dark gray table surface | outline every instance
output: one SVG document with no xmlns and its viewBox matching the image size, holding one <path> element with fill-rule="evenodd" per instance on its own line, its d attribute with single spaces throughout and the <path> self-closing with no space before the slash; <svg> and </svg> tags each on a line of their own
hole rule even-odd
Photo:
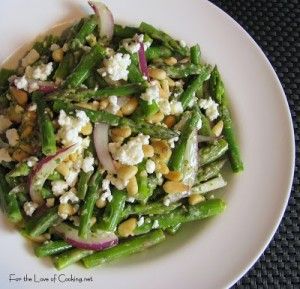
<svg viewBox="0 0 300 289">
<path fill-rule="evenodd" d="M 298 0 L 283 0 L 279 1 L 273 0 L 212 0 L 210 1 L 223 10 L 238 22 L 254 39 L 262 49 L 272 64 L 282 84 L 286 94 L 292 115 L 295 133 L 296 144 L 299 143 L 300 131 L 300 109 L 299 88 L 300 84 L 299 61 L 299 39 L 300 5 Z M 300 160 L 299 146 L 296 150 L 296 165 L 293 186 L 289 203 L 282 221 L 272 241 L 264 253 L 252 268 L 233 288 L 300 288 L 300 243 L 299 239 L 300 197 L 300 176 L 299 172 Z"/>
</svg>

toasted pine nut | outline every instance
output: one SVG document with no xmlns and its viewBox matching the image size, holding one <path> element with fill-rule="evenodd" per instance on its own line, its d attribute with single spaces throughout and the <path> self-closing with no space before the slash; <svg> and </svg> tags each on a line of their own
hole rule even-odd
<svg viewBox="0 0 300 289">
<path fill-rule="evenodd" d="M 78 103 L 77 106 L 88 109 L 95 110 L 96 110 L 92 103 Z"/>
<path fill-rule="evenodd" d="M 134 234 L 133 230 L 134 231 L 137 225 L 137 219 L 135 218 L 131 218 L 121 223 L 118 227 L 118 232 L 121 237 L 128 237 L 133 235 Z"/>
<path fill-rule="evenodd" d="M 48 198 L 46 201 L 46 206 L 50 208 L 51 207 L 53 207 L 55 202 L 55 198 Z"/>
<path fill-rule="evenodd" d="M 167 181 L 163 186 L 163 190 L 164 189 L 166 193 L 181 193 L 187 191 L 189 188 L 190 187 L 180 182 L 171 181 Z"/>
<path fill-rule="evenodd" d="M 138 192 L 138 186 L 136 177 L 135 176 L 131 178 L 128 183 L 126 187 L 128 196 L 130 197 L 134 197 Z"/>
<path fill-rule="evenodd" d="M 92 124 L 89 122 L 83 127 L 82 128 L 80 132 L 84 135 L 86 136 L 91 134 L 93 130 Z"/>
<path fill-rule="evenodd" d="M 155 154 L 157 154 L 159 158 L 159 160 L 164 161 L 168 161 L 172 153 L 171 149 L 167 141 L 161 140 L 154 140 L 156 141 L 152 141 L 152 145 L 154 149 Z"/>
<path fill-rule="evenodd" d="M 136 109 L 138 105 L 138 100 L 135 98 L 130 98 L 128 102 L 123 106 L 122 105 L 121 111 L 125 117 L 126 116 L 131 115 Z"/>
<path fill-rule="evenodd" d="M 202 195 L 196 194 L 192 194 L 194 195 L 189 196 L 188 201 L 190 205 L 195 205 L 201 202 L 205 201 L 205 197 Z"/>
<path fill-rule="evenodd" d="M 64 204 L 60 204 L 58 208 L 58 211 L 59 215 L 65 215 L 70 216 L 74 214 L 74 209 L 72 205 L 68 203 Z"/>
<path fill-rule="evenodd" d="M 93 226 L 97 221 L 96 217 L 94 216 L 93 216 L 90 221 L 90 226 Z"/>
<path fill-rule="evenodd" d="M 69 175 L 70 169 L 72 163 L 70 162 L 61 162 L 56 168 L 56 169 L 59 173 L 65 177 Z"/>
<path fill-rule="evenodd" d="M 78 154 L 77 153 L 73 153 L 69 155 L 69 159 L 72 163 L 73 162 L 77 161 L 78 157 Z"/>
<path fill-rule="evenodd" d="M 106 200 L 101 199 L 103 198 L 99 198 L 96 202 L 96 206 L 99 208 L 104 208 L 105 207 L 107 203 Z"/>
<path fill-rule="evenodd" d="M 149 76 L 152 78 L 159 80 L 164 80 L 166 77 L 167 76 L 165 71 L 161 69 L 155 68 L 150 67 L 149 70 Z"/>
<path fill-rule="evenodd" d="M 165 163 L 157 160 L 155 162 L 156 167 L 156 171 L 164 175 L 167 175 L 169 173 L 169 169 Z"/>
<path fill-rule="evenodd" d="M 155 113 L 155 114 L 148 117 L 147 116 L 147 121 L 150 123 L 157 123 L 161 122 L 164 118 L 164 114 L 163 113 L 159 111 L 160 112 Z"/>
<path fill-rule="evenodd" d="M 21 143 L 20 145 L 20 149 L 27 153 L 28 155 L 29 153 L 29 155 L 34 153 L 34 148 L 30 145 L 25 143 Z"/>
<path fill-rule="evenodd" d="M 99 107 L 98 105 L 99 110 L 103 110 L 107 108 L 109 104 L 109 103 L 108 99 L 103 99 L 99 101 Z"/>
<path fill-rule="evenodd" d="M 134 177 L 136 174 L 138 170 L 136 166 L 127 165 L 123 165 L 117 172 L 118 178 L 119 178 L 125 181 L 130 179 Z"/>
<path fill-rule="evenodd" d="M 28 125 L 28 126 L 25 127 L 22 132 L 20 138 L 21 136 L 21 140 L 22 139 L 29 137 L 32 133 L 33 131 L 33 127 Z"/>
<path fill-rule="evenodd" d="M 166 178 L 171 181 L 181 181 L 183 176 L 181 172 L 177 171 L 169 171 L 169 173 L 165 175 L 165 179 Z"/>
<path fill-rule="evenodd" d="M 24 110 L 21 106 L 17 105 L 16 106 L 12 106 L 7 109 L 7 115 L 9 119 L 9 120 L 15 123 L 21 123 L 22 119 L 22 113 Z"/>
<path fill-rule="evenodd" d="M 160 96 L 164 98 L 167 98 L 168 99 L 170 95 L 170 92 L 168 80 L 164 79 L 166 80 L 162 80 L 161 83 L 162 91 L 160 92 Z"/>
<path fill-rule="evenodd" d="M 172 115 L 167 115 L 169 116 L 166 116 L 163 122 L 167 125 L 168 128 L 171 128 L 175 125 L 176 121 L 176 117 Z"/>
<path fill-rule="evenodd" d="M 169 58 L 164 59 L 164 61 L 167 65 L 171 66 L 176 64 L 177 63 L 177 59 L 173 57 L 169 57 Z"/>
<path fill-rule="evenodd" d="M 52 57 L 55 62 L 61 62 L 63 58 L 64 54 L 64 52 L 62 48 L 61 48 L 54 50 L 52 53 Z"/>
<path fill-rule="evenodd" d="M 179 63 L 184 64 L 189 62 L 189 58 L 184 58 L 180 60 Z"/>
<path fill-rule="evenodd" d="M 142 147 L 145 159 L 146 158 L 150 158 L 154 156 L 154 150 L 152 146 L 150 145 L 143 145 Z"/>
<path fill-rule="evenodd" d="M 111 129 L 111 134 L 117 137 L 121 137 L 126 138 L 130 136 L 131 135 L 131 131 L 130 127 L 121 127 L 117 128 Z"/>
<path fill-rule="evenodd" d="M 122 117 L 123 117 L 123 114 L 121 110 L 118 110 L 115 115 Z"/>
<path fill-rule="evenodd" d="M 114 143 L 121 143 L 125 140 L 123 139 L 125 138 L 117 136 L 113 135 L 112 134 L 111 139 Z"/>
<path fill-rule="evenodd" d="M 174 87 L 175 85 L 175 81 L 173 80 L 169 77 L 166 78 L 170 87 Z"/>
<path fill-rule="evenodd" d="M 29 157 L 29 154 L 21 149 L 19 148 L 15 150 L 12 155 L 12 158 L 17 161 L 20 162 Z"/>
<path fill-rule="evenodd" d="M 28 101 L 28 95 L 26 91 L 20 90 L 15 87 L 10 87 L 10 92 L 12 96 L 12 97 L 19 105 L 24 106 Z"/>
<path fill-rule="evenodd" d="M 224 124 L 222 120 L 218 121 L 216 125 L 212 128 L 212 132 L 216 135 L 215 136 L 219 137 L 221 134 L 222 133 Z"/>
</svg>

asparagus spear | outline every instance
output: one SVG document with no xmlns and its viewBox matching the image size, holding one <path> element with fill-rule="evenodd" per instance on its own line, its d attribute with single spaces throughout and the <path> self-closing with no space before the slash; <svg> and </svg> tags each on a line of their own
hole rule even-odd
<svg viewBox="0 0 300 289">
<path fill-rule="evenodd" d="M 161 58 L 167 58 L 172 56 L 172 52 L 168 47 L 162 46 L 152 46 L 148 48 L 145 53 L 146 55 L 146 59 L 149 61 L 155 60 Z"/>
<path fill-rule="evenodd" d="M 96 45 L 92 47 L 89 53 L 82 57 L 82 58 L 79 63 L 73 71 L 67 78 L 64 84 L 64 87 L 69 88 L 74 88 L 78 87 L 85 81 L 89 74 L 92 69 L 97 65 L 99 65 L 100 61 L 104 58 L 106 54 L 105 49 L 98 44 L 96 44 Z"/>
<path fill-rule="evenodd" d="M 80 217 L 80 223 L 79 227 L 78 234 L 81 238 L 87 238 L 90 228 L 90 222 L 95 204 L 97 199 L 99 198 L 99 194 L 98 189 L 102 181 L 102 176 L 98 170 L 93 174 L 89 182 L 88 189 L 88 190 L 85 198 Z"/>
<path fill-rule="evenodd" d="M 185 91 L 181 94 L 179 99 L 181 102 L 184 109 L 186 109 L 189 105 L 196 93 L 201 87 L 204 81 L 208 79 L 210 75 L 210 70 L 211 70 L 210 66 L 204 66 L 203 68 L 193 81 L 190 84 Z"/>
<path fill-rule="evenodd" d="M 6 69 L 7 68 L 2 68 L 0 71 L 0 90 L 3 86 L 4 87 L 8 86 L 8 80 L 10 76 L 12 76 L 15 72 L 14 70 Z"/>
<path fill-rule="evenodd" d="M 120 117 L 112 114 L 105 111 L 95 111 L 78 106 L 65 101 L 55 100 L 53 108 L 55 111 L 64 110 L 68 112 L 73 111 L 77 109 L 85 111 L 90 120 L 95 123 L 99 122 L 103 122 L 108 124 L 112 126 L 129 126 L 134 132 L 138 132 L 142 133 L 146 135 L 150 135 L 151 137 L 163 139 L 168 139 L 176 137 L 177 133 L 173 131 L 162 126 L 155 125 L 147 123 L 143 121 L 135 122 L 132 120 L 124 117 Z"/>
<path fill-rule="evenodd" d="M 226 161 L 227 160 L 222 159 L 221 160 L 217 160 L 200 168 L 197 175 L 197 179 L 196 182 L 199 183 L 204 182 L 218 175 L 220 172 Z"/>
<path fill-rule="evenodd" d="M 144 33 L 150 36 L 151 38 L 156 39 L 162 41 L 165 46 L 173 50 L 183 56 L 185 56 L 189 55 L 189 49 L 180 45 L 179 41 L 178 41 L 174 39 L 163 31 L 157 29 L 151 25 L 144 22 L 142 22 L 139 27 L 139 30 Z"/>
<path fill-rule="evenodd" d="M 221 114 L 221 119 L 223 120 L 224 126 L 223 132 L 226 140 L 227 140 L 229 148 L 229 157 L 231 165 L 233 172 L 239 172 L 243 170 L 243 163 L 241 158 L 240 151 L 236 138 L 230 113 L 225 95 L 225 91 L 223 81 L 222 83 L 221 77 L 216 66 L 212 72 L 210 82 L 210 90 L 212 95 L 216 101 L 219 105 Z"/>
<path fill-rule="evenodd" d="M 60 62 L 58 67 L 55 72 L 54 77 L 55 79 L 64 80 L 75 67 L 76 63 L 75 58 L 73 52 L 67 52 L 62 61 Z"/>
<path fill-rule="evenodd" d="M 196 75 L 201 74 L 202 70 L 207 69 L 206 66 L 203 67 L 199 65 L 196 65 L 191 63 L 188 63 L 184 64 L 179 64 L 172 66 L 163 66 L 162 69 L 166 71 L 167 75 L 172 78 L 178 79 L 185 78 L 191 75 Z"/>
<path fill-rule="evenodd" d="M 212 131 L 209 120 L 208 119 L 199 109 L 199 112 L 201 117 L 202 125 L 199 131 L 200 135 L 206 136 L 210 136 L 212 135 Z"/>
<path fill-rule="evenodd" d="M 52 100 L 58 99 L 65 100 L 69 100 L 77 102 L 87 102 L 91 99 L 97 100 L 103 98 L 113 95 L 120 96 L 128 96 L 141 93 L 145 91 L 146 86 L 143 84 L 130 84 L 117 87 L 106 87 L 102 89 L 97 90 L 67 89 L 58 91 L 51 94 L 46 97 Z"/>
<path fill-rule="evenodd" d="M 50 242 L 37 247 L 36 247 L 34 251 L 36 256 L 39 257 L 44 257 L 48 256 L 55 255 L 64 251 L 68 249 L 72 248 L 72 245 L 62 240 L 58 240 L 60 241 L 50 241 Z"/>
<path fill-rule="evenodd" d="M 190 50 L 190 54 L 191 62 L 192 63 L 196 65 L 200 65 L 201 52 L 200 47 L 197 43 L 196 45 L 192 46 Z"/>
<path fill-rule="evenodd" d="M 137 28 L 133 27 L 126 26 L 124 27 L 120 25 L 115 24 L 114 27 L 114 37 L 123 38 L 121 39 L 127 38 L 131 38 L 136 34 L 139 32 Z"/>
<path fill-rule="evenodd" d="M 210 199 L 212 200 L 205 201 L 193 206 L 189 206 L 187 209 L 181 208 L 176 209 L 168 214 L 152 217 L 150 217 L 150 221 L 145 223 L 141 226 L 136 228 L 134 232 L 135 235 L 143 234 L 150 231 L 153 227 L 160 228 L 164 230 L 168 228 L 176 226 L 183 223 L 199 220 L 213 216 L 223 212 L 226 206 L 224 202 L 220 199 Z"/>
<path fill-rule="evenodd" d="M 121 216 L 124 209 L 126 198 L 126 194 L 124 191 L 120 191 L 116 189 L 112 192 L 113 198 L 111 202 L 106 206 L 104 214 L 101 222 L 95 226 L 97 230 L 98 229 L 102 229 L 100 230 L 115 232 L 116 228 Z"/>
<path fill-rule="evenodd" d="M 200 148 L 199 153 L 200 160 L 200 164 L 203 165 L 208 164 L 218 159 L 225 154 L 228 149 L 228 144 L 226 140 L 222 139 L 220 139 L 214 143 L 205 147 Z"/>
<path fill-rule="evenodd" d="M 125 241 L 114 247 L 101 251 L 96 252 L 82 259 L 83 265 L 87 268 L 105 264 L 136 253 L 140 252 L 165 240 L 165 236 L 162 230 L 156 230 L 154 231 L 142 236 L 133 238 Z"/>
<path fill-rule="evenodd" d="M 45 109 L 46 109 L 46 104 L 42 94 L 38 93 L 34 93 L 32 97 L 37 106 L 38 119 L 39 129 L 41 137 L 42 151 L 44 155 L 51 155 L 55 153 L 56 151 L 56 138 L 53 125 L 51 120 Z"/>
<path fill-rule="evenodd" d="M 194 129 L 196 129 L 198 123 L 200 119 L 200 115 L 198 111 L 199 110 L 194 109 L 191 116 L 187 121 L 183 129 L 178 142 L 177 143 L 174 150 L 173 150 L 169 163 L 169 168 L 174 171 L 181 171 L 181 170 L 183 166 L 185 153 L 188 140 L 190 136 Z"/>
<path fill-rule="evenodd" d="M 53 263 L 54 261 L 54 266 L 59 270 L 63 269 L 75 263 L 85 257 L 93 253 L 93 251 L 89 250 L 79 249 L 75 248 L 65 252 L 58 256 L 54 257 Z"/>
</svg>

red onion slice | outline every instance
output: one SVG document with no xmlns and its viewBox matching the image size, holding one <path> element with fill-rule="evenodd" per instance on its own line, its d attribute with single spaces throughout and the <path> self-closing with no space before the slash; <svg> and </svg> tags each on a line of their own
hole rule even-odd
<svg viewBox="0 0 300 289">
<path fill-rule="evenodd" d="M 102 123 L 96 123 L 94 129 L 93 138 L 96 151 L 99 162 L 101 163 L 104 169 L 111 173 L 116 173 L 116 170 L 114 165 L 113 160 L 109 152 L 108 145 L 108 135 L 109 125 Z"/>
<path fill-rule="evenodd" d="M 39 87 L 38 91 L 39 91 L 46 94 L 51 93 L 57 90 L 58 87 L 53 83 L 55 82 L 48 82 L 44 81 L 44 82 L 41 81 L 38 83 Z"/>
<path fill-rule="evenodd" d="M 103 231 L 98 231 L 90 234 L 87 239 L 81 239 L 78 235 L 78 230 L 66 224 L 62 223 L 53 228 L 57 233 L 63 235 L 66 242 L 77 248 L 97 251 L 106 249 L 114 246 L 118 244 L 118 238 L 113 232 Z"/>
<path fill-rule="evenodd" d="M 40 193 L 43 186 L 45 182 L 49 175 L 53 172 L 60 162 L 71 154 L 78 149 L 79 144 L 75 144 L 68 147 L 64 148 L 60 150 L 55 154 L 51 156 L 48 156 L 40 160 L 32 171 L 28 178 L 29 182 L 29 192 L 32 200 L 40 205 L 44 204 L 44 201 Z"/>
<path fill-rule="evenodd" d="M 95 13 L 98 17 L 98 22 L 99 34 L 100 38 L 106 37 L 109 40 L 111 40 L 113 36 L 114 30 L 114 20 L 113 16 L 111 12 L 107 6 L 101 2 L 93 1 L 89 1 L 88 3 L 94 11 Z"/>
<path fill-rule="evenodd" d="M 138 52 L 139 60 L 140 71 L 141 71 L 143 75 L 149 79 L 149 75 L 147 62 L 145 52 L 144 46 L 143 42 L 139 42 L 140 44 L 140 48 Z"/>
</svg>

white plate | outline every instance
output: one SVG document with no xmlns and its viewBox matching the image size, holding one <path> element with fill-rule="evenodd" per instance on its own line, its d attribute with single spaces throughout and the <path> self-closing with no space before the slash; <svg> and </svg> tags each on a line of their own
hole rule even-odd
<svg viewBox="0 0 300 289">
<path fill-rule="evenodd" d="M 200 43 L 203 55 L 209 63 L 217 63 L 223 76 L 232 104 L 232 110 L 245 164 L 245 173 L 229 178 L 229 187 L 222 193 L 229 206 L 225 213 L 204 223 L 188 226 L 177 235 L 156 248 L 130 258 L 117 264 L 91 270 L 85 270 L 78 266 L 73 266 L 62 272 L 67 276 L 84 277 L 93 276 L 93 282 L 80 283 L 77 281 L 61 283 L 46 282 L 42 283 L 9 281 L 9 274 L 13 273 L 17 277 L 36 274 L 36 278 L 46 277 L 50 278 L 57 274 L 48 261 L 39 260 L 33 256 L 32 250 L 18 234 L 7 227 L 1 217 L 0 240 L 0 280 L 1 288 L 55 288 L 67 286 L 93 288 L 131 288 L 157 289 L 170 288 L 225 288 L 237 281 L 254 263 L 270 241 L 280 221 L 287 203 L 291 186 L 294 164 L 294 141 L 291 119 L 285 95 L 274 71 L 261 50 L 243 29 L 227 15 L 207 1 L 200 0 L 170 1 L 112 0 L 107 2 L 118 22 L 138 25 L 142 20 L 148 22 L 191 44 Z M 0 1 L 0 63 L 19 46 L 55 25 L 66 21 L 90 11 L 84 1 L 76 0 L 53 0 L 49 1 L 23 0 Z"/>
</svg>

